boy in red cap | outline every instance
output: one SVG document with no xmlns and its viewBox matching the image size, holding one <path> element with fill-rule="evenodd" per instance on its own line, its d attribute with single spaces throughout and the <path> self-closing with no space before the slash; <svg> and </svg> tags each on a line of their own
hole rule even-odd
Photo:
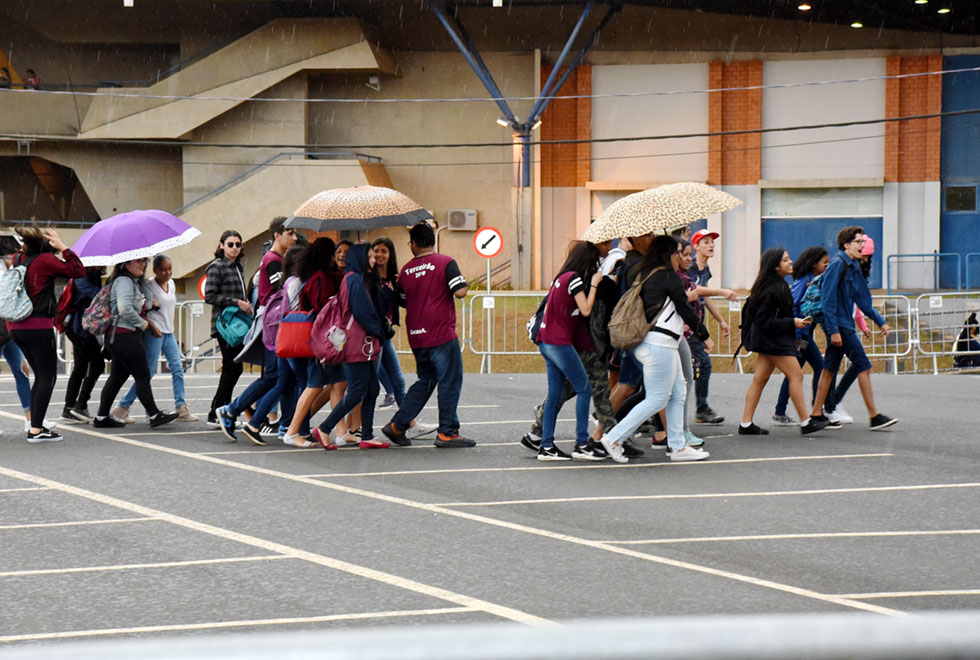
<svg viewBox="0 0 980 660">
<path fill-rule="evenodd" d="M 709 382 L 712 370 L 712 364 L 704 343 L 694 335 L 688 338 L 695 370 L 695 392 L 697 401 L 696 422 L 706 424 L 720 424 L 724 422 L 724 417 L 717 415 L 708 404 Z M 719 233 L 701 229 L 691 235 L 691 243 L 695 253 L 695 258 L 688 273 L 690 280 L 701 287 L 706 287 L 712 276 L 708 261 L 714 255 L 715 239 L 719 238 Z M 723 337 L 727 337 L 730 332 L 729 325 L 719 312 L 711 298 L 701 297 L 703 305 L 700 311 L 703 320 L 703 309 L 707 309 L 719 324 Z"/>
</svg>

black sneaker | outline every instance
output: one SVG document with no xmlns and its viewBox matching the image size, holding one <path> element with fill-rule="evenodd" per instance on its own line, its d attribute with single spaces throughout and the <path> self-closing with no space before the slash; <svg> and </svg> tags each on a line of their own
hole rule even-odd
<svg viewBox="0 0 980 660">
<path fill-rule="evenodd" d="M 71 422 L 75 422 L 79 421 L 71 414 L 71 407 L 66 405 L 63 409 L 61 416 L 61 420 Z"/>
<path fill-rule="evenodd" d="M 601 461 L 608 458 L 608 454 L 605 449 L 595 443 L 590 439 L 586 445 L 576 445 L 571 455 L 572 460 L 591 461 Z"/>
<path fill-rule="evenodd" d="M 624 440 L 622 443 L 623 451 L 623 456 L 628 459 L 637 458 L 644 456 L 644 451 L 628 440 Z"/>
<path fill-rule="evenodd" d="M 538 461 L 550 462 L 567 461 L 571 461 L 572 457 L 554 445 L 547 447 L 542 445 L 539 449 L 537 457 Z"/>
<path fill-rule="evenodd" d="M 206 422 L 206 426 L 211 428 L 220 430 L 222 426 L 221 423 L 213 411 L 208 415 Z"/>
<path fill-rule="evenodd" d="M 266 437 L 278 437 L 279 426 L 276 424 L 265 423 L 260 430 L 260 435 Z"/>
<path fill-rule="evenodd" d="M 768 435 L 769 431 L 756 425 L 752 422 L 749 427 L 744 427 L 740 424 L 738 427 L 737 432 L 740 435 Z"/>
<path fill-rule="evenodd" d="M 664 448 L 667 444 L 667 436 L 661 439 L 659 439 L 654 436 L 651 440 L 651 446 L 655 448 Z"/>
<path fill-rule="evenodd" d="M 411 446 L 412 442 L 405 434 L 403 431 L 399 431 L 395 426 L 393 422 L 390 422 L 382 427 L 382 433 L 393 443 L 399 446 Z"/>
<path fill-rule="evenodd" d="M 806 428 L 810 420 L 814 420 L 822 424 L 817 430 L 825 429 L 832 430 L 839 430 L 844 427 L 840 421 L 830 419 L 827 415 L 814 416 L 816 417 L 811 416 L 800 428 Z M 810 431 L 806 432 L 802 432 L 803 434 L 816 431 Z"/>
<path fill-rule="evenodd" d="M 87 406 L 77 406 L 70 409 L 69 412 L 73 419 L 78 422 L 88 423 L 92 421 L 92 416 L 89 412 Z"/>
<path fill-rule="evenodd" d="M 27 443 L 33 443 L 58 442 L 63 440 L 63 436 L 55 431 L 43 427 L 38 433 L 32 433 L 28 430 L 27 437 Z"/>
<path fill-rule="evenodd" d="M 723 423 L 725 418 L 716 414 L 709 406 L 706 405 L 699 408 L 696 413 L 696 423 L 716 425 Z"/>
<path fill-rule="evenodd" d="M 110 416 L 101 417 L 97 416 L 92 421 L 93 426 L 97 428 L 122 428 L 126 426 L 125 422 L 122 421 L 115 418 L 110 415 Z"/>
<path fill-rule="evenodd" d="M 216 409 L 215 413 L 216 417 L 220 424 L 220 428 L 223 434 L 231 441 L 237 441 L 237 437 L 234 432 L 236 427 L 235 417 L 231 415 L 226 406 L 223 406 Z"/>
<path fill-rule="evenodd" d="M 465 438 L 454 432 L 451 436 L 439 432 L 433 444 L 436 448 L 467 448 L 476 446 L 476 441 L 468 438 Z"/>
<path fill-rule="evenodd" d="M 879 414 L 870 419 L 870 431 L 879 431 L 896 424 L 898 420 L 882 414 Z"/>
<path fill-rule="evenodd" d="M 520 444 L 527 449 L 537 454 L 541 445 L 541 438 L 530 433 L 526 433 L 520 440 Z"/>
<path fill-rule="evenodd" d="M 179 417 L 179 413 L 172 411 L 168 412 L 160 411 L 149 418 L 149 424 L 152 429 L 172 422 Z"/>
<path fill-rule="evenodd" d="M 252 428 L 246 424 L 241 429 L 241 433 L 252 443 L 259 446 L 268 446 L 268 444 L 259 431 Z"/>
<path fill-rule="evenodd" d="M 826 416 L 821 415 L 819 416 L 811 416 L 805 423 L 800 426 L 800 431 L 802 435 L 814 433 L 827 428 L 842 428 L 839 424 L 835 427 L 832 424 Z"/>
</svg>

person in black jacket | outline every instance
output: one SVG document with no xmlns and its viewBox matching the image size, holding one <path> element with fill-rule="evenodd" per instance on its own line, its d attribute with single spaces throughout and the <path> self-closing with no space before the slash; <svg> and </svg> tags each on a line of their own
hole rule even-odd
<svg viewBox="0 0 980 660">
<path fill-rule="evenodd" d="M 811 419 L 807 416 L 802 387 L 803 374 L 796 342 L 796 330 L 807 328 L 812 322 L 812 318 L 795 318 L 793 297 L 785 278 L 793 273 L 792 259 L 783 247 L 773 247 L 764 252 L 760 261 L 760 269 L 743 311 L 742 342 L 747 349 L 758 354 L 754 369 L 754 377 L 746 393 L 742 419 L 737 433 L 744 435 L 766 435 L 769 431 L 755 425 L 752 420 L 762 392 L 774 369 L 778 368 L 789 381 L 790 396 L 801 419 L 805 419 L 800 428 L 802 434 L 814 433 L 827 426 L 827 422 Z"/>
<path fill-rule="evenodd" d="M 72 310 L 65 324 L 65 333 L 73 347 L 73 367 L 67 384 L 64 408 L 61 417 L 64 421 L 91 423 L 92 416 L 88 410 L 87 405 L 97 380 L 105 371 L 105 361 L 101 354 L 101 345 L 95 337 L 83 329 L 81 322 L 85 311 L 101 288 L 105 266 L 86 267 L 86 276 L 72 280 Z"/>
<path fill-rule="evenodd" d="M 635 432 L 643 422 L 662 409 L 667 408 L 668 443 L 672 461 L 696 461 L 708 458 L 708 452 L 686 445 L 683 424 L 683 413 L 687 387 L 682 371 L 678 347 L 683 338 L 685 324 L 702 340 L 710 337 L 701 320 L 691 307 L 681 279 L 676 272 L 680 257 L 678 240 L 670 236 L 655 236 L 643 258 L 640 269 L 641 295 L 646 321 L 653 324 L 645 337 L 632 351 L 643 367 L 644 400 L 639 403 L 607 434 L 601 438 L 602 445 L 614 461 L 621 463 L 629 462 L 623 451 L 623 440 Z"/>
</svg>

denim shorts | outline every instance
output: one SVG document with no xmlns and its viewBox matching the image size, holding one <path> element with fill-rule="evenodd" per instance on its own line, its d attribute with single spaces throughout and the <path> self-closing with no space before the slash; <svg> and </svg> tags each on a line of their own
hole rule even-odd
<svg viewBox="0 0 980 660">
<path fill-rule="evenodd" d="M 845 354 L 859 372 L 870 370 L 872 366 L 866 354 L 861 341 L 853 329 L 839 328 L 842 341 L 842 346 L 831 344 L 828 337 L 828 345 L 824 359 L 823 369 L 835 373 L 839 371 L 842 360 Z"/>
<path fill-rule="evenodd" d="M 322 365 L 315 359 L 310 359 L 308 369 L 307 388 L 320 388 L 347 380 L 342 365 Z"/>
<path fill-rule="evenodd" d="M 622 354 L 618 383 L 637 388 L 640 384 L 643 378 L 643 369 L 640 363 L 629 350 L 624 350 Z"/>
</svg>

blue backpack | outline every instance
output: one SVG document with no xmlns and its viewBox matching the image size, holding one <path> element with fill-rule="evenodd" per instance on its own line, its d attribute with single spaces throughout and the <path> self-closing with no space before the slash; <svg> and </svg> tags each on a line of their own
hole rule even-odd
<svg viewBox="0 0 980 660">
<path fill-rule="evenodd" d="M 823 322 L 824 318 L 822 306 L 821 289 L 823 273 L 813 279 L 808 286 L 802 299 L 800 307 L 802 315 L 811 317 L 814 324 L 819 324 Z"/>
<path fill-rule="evenodd" d="M 219 315 L 216 322 L 216 329 L 218 333 L 228 345 L 234 347 L 242 344 L 252 325 L 252 316 L 243 311 L 236 305 L 231 305 L 224 308 Z"/>
</svg>

